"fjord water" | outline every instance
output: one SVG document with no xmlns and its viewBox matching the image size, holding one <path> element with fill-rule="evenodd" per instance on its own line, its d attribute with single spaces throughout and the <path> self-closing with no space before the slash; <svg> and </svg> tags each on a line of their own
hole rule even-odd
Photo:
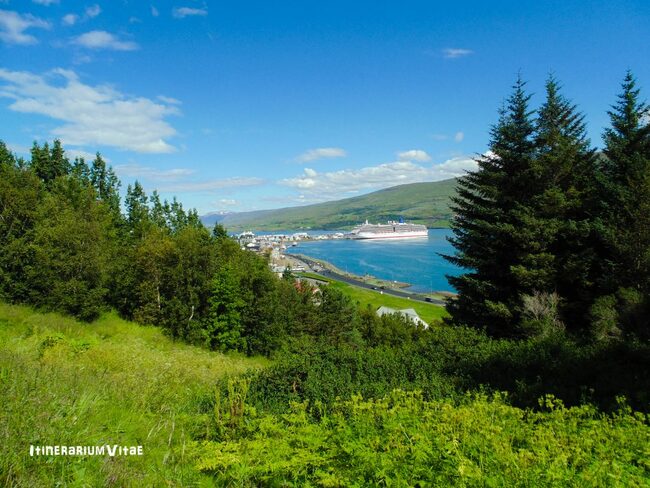
<svg viewBox="0 0 650 488">
<path fill-rule="evenodd" d="M 455 291 L 444 275 L 458 275 L 462 270 L 443 259 L 439 254 L 454 254 L 454 249 L 446 238 L 453 233 L 448 229 L 429 229 L 428 238 L 373 240 L 321 240 L 300 242 L 298 246 L 287 249 L 288 253 L 297 253 L 327 261 L 342 270 L 358 275 L 370 274 L 378 278 L 410 283 L 410 290 L 418 292 L 439 291 Z"/>
</svg>

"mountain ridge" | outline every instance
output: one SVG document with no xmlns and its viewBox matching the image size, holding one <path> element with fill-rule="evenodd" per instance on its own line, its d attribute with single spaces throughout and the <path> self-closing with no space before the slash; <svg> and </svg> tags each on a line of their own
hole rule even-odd
<svg viewBox="0 0 650 488">
<path fill-rule="evenodd" d="M 363 195 L 333 201 L 295 207 L 235 213 L 214 212 L 203 215 L 201 219 L 205 225 L 211 226 L 218 222 L 223 225 L 230 231 L 240 231 L 250 229 L 261 231 L 313 229 L 345 229 L 350 228 L 366 220 L 380 222 L 402 218 L 409 221 L 426 225 L 430 227 L 447 227 L 452 214 L 450 209 L 451 197 L 455 194 L 456 178 L 438 181 L 415 183 L 394 186 Z"/>
</svg>

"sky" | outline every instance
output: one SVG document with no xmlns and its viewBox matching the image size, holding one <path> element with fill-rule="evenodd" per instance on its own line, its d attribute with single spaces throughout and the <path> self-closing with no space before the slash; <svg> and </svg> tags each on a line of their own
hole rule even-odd
<svg viewBox="0 0 650 488">
<path fill-rule="evenodd" d="M 490 128 L 519 73 L 526 82 L 535 108 L 543 102 L 544 82 L 551 73 L 562 83 L 564 93 L 584 114 L 592 144 L 597 147 L 626 70 L 632 69 L 647 99 L 650 93 L 650 1 L 438 1 L 254 1 L 0 0 L 0 138 L 18 155 L 27 156 L 32 143 L 61 139 L 70 158 L 83 157 L 90 161 L 98 150 L 122 179 L 124 189 L 136 180 L 170 200 L 173 196 L 199 212 L 255 210 L 299 205 L 354 196 L 398 184 L 446 179 L 475 168 L 474 158 L 488 149 Z"/>
</svg>

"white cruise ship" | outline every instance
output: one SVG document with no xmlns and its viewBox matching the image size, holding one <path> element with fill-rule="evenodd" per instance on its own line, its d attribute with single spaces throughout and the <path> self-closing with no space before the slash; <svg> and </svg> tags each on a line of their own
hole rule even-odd
<svg viewBox="0 0 650 488">
<path fill-rule="evenodd" d="M 353 229 L 346 237 L 350 239 L 377 239 L 400 238 L 417 238 L 428 237 L 428 233 L 427 229 L 424 225 L 408 223 L 390 221 L 386 224 L 369 224 L 367 219 L 365 223 Z"/>
</svg>

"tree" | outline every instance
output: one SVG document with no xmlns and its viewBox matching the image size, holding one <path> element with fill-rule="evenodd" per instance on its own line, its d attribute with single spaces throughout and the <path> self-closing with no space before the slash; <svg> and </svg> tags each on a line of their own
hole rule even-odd
<svg viewBox="0 0 650 488">
<path fill-rule="evenodd" d="M 216 223 L 215 224 L 212 231 L 212 236 L 217 240 L 225 239 L 228 238 L 228 234 L 226 229 L 222 224 Z"/>
<path fill-rule="evenodd" d="M 212 292 L 209 302 L 209 313 L 203 333 L 205 343 L 210 349 L 228 350 L 232 349 L 240 351 L 246 349 L 246 340 L 244 336 L 243 319 L 242 315 L 244 311 L 246 303 L 243 299 L 237 276 L 231 265 L 227 264 L 219 269 L 212 282 Z"/>
<path fill-rule="evenodd" d="M 534 227 L 543 231 L 543 249 L 548 258 L 538 262 L 536 268 L 545 277 L 534 288 L 533 292 L 558 293 L 560 297 L 560 314 L 568 329 L 578 330 L 587 326 L 588 310 L 594 302 L 598 235 L 595 225 L 598 204 L 596 194 L 597 171 L 595 154 L 586 135 L 584 117 L 577 111 L 575 106 L 560 93 L 559 83 L 551 76 L 546 84 L 546 99 L 539 111 L 536 126 L 535 142 L 537 153 L 535 164 L 535 194 L 532 200 Z"/>
<path fill-rule="evenodd" d="M 14 167 L 16 163 L 15 158 L 13 154 L 8 148 L 4 142 L 0 140 L 0 170 L 4 168 Z"/>
<path fill-rule="evenodd" d="M 134 239 L 138 239 L 142 237 L 149 223 L 149 209 L 147 205 L 148 199 L 146 194 L 143 188 L 139 182 L 136 180 L 133 186 L 129 185 L 127 189 L 127 194 L 125 199 L 125 203 L 127 214 L 127 222 L 130 233 Z"/>
<path fill-rule="evenodd" d="M 104 201 L 111 210 L 115 217 L 118 218 L 120 214 L 120 201 L 119 192 L 120 182 L 112 168 L 108 167 L 98 151 L 90 169 L 90 182 L 95 189 L 100 200 Z"/>
<path fill-rule="evenodd" d="M 71 178 L 60 178 L 53 183 L 51 191 L 47 193 L 37 211 L 36 220 L 29 245 L 34 260 L 24 269 L 26 281 L 30 284 L 30 302 L 56 310 L 60 310 L 85 320 L 94 320 L 105 307 L 105 303 L 108 263 L 111 257 L 111 247 L 114 240 L 113 228 L 109 210 L 103 203 L 97 201 L 94 190 Z"/>
<path fill-rule="evenodd" d="M 459 179 L 456 196 L 453 200 L 452 210 L 457 214 L 451 225 L 454 235 L 450 240 L 457 252 L 454 256 L 443 256 L 451 262 L 467 270 L 463 275 L 447 278 L 458 292 L 458 298 L 448 303 L 452 323 L 487 329 L 493 335 L 513 335 L 520 317 L 522 294 L 532 286 L 533 278 L 522 272 L 526 264 L 523 258 L 533 236 L 522 227 L 523 216 L 529 213 L 525 207 L 533 190 L 535 146 L 532 139 L 534 128 L 528 106 L 530 97 L 524 92 L 525 84 L 519 77 L 514 86 L 513 92 L 501 110 L 498 123 L 491 130 L 490 151 L 477 159 L 478 169 Z"/>
<path fill-rule="evenodd" d="M 31 150 L 31 168 L 40 179 L 49 187 L 57 177 L 69 174 L 71 168 L 68 160 L 65 156 L 61 143 L 58 139 L 54 141 L 51 151 L 47 142 L 41 147 L 35 141 Z"/>
<path fill-rule="evenodd" d="M 602 187 L 602 198 L 604 205 L 605 232 L 608 252 L 605 258 L 611 265 L 601 282 L 602 289 L 609 296 L 616 296 L 613 302 L 617 304 L 619 321 L 623 328 L 646 337 L 650 335 L 650 257 L 650 109 L 639 99 L 640 93 L 632 73 L 628 71 L 622 84 L 622 89 L 617 102 L 608 113 L 612 126 L 604 131 L 605 157 L 603 163 L 604 183 Z M 628 310 L 626 320 L 622 312 Z"/>
</svg>

